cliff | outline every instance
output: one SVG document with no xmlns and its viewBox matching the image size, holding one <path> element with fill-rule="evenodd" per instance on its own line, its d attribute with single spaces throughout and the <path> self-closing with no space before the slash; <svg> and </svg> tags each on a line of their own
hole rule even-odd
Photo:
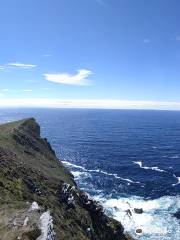
<svg viewBox="0 0 180 240">
<path fill-rule="evenodd" d="M 102 206 L 80 190 L 76 185 L 72 175 L 62 164 L 57 158 L 47 139 L 41 138 L 40 133 L 40 127 L 33 118 L 5 124 L 0 126 L 0 240 L 13 240 L 17 239 L 28 240 L 86 240 L 90 239 L 97 240 L 117 240 L 126 240 L 131 238 L 123 233 L 123 226 L 118 222 L 108 217 L 104 214 Z"/>
</svg>

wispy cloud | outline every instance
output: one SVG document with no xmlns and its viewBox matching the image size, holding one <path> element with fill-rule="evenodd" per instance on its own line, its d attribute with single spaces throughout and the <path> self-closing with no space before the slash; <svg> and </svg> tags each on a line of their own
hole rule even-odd
<svg viewBox="0 0 180 240">
<path fill-rule="evenodd" d="M 59 99 L 39 98 L 35 98 L 13 99 L 8 99 L 2 98 L 0 102 L 0 107 L 33 107 L 54 108 L 88 108 L 109 109 L 144 109 L 165 110 L 180 110 L 180 102 L 171 102 L 149 101 L 130 101 L 126 100 L 98 99 Z"/>
<path fill-rule="evenodd" d="M 1 65 L 0 66 L 0 70 L 4 70 L 5 68 L 5 66 Z"/>
<path fill-rule="evenodd" d="M 16 68 L 21 69 L 28 69 L 32 68 L 37 67 L 37 65 L 31 64 L 22 63 L 18 62 L 10 62 L 3 65 L 0 65 L 0 70 L 10 70 L 15 68 L 18 69 Z"/>
<path fill-rule="evenodd" d="M 37 65 L 32 64 L 28 64 L 17 62 L 10 62 L 12 63 L 7 63 L 6 66 L 20 68 L 25 68 L 25 69 L 29 68 L 33 68 L 37 66 Z"/>
<path fill-rule="evenodd" d="M 2 89 L 3 92 L 8 92 L 10 90 L 8 89 Z"/>
<path fill-rule="evenodd" d="M 43 57 L 51 57 L 53 55 L 51 54 L 44 54 Z"/>
<path fill-rule="evenodd" d="M 25 89 L 22 91 L 27 92 L 32 92 L 32 89 Z"/>
<path fill-rule="evenodd" d="M 51 89 L 47 88 L 42 88 L 42 90 L 46 90 L 46 91 Z"/>
<path fill-rule="evenodd" d="M 143 41 L 146 45 L 147 44 L 151 42 L 151 39 L 149 38 L 144 38 Z"/>
<path fill-rule="evenodd" d="M 77 74 L 72 75 L 68 73 L 64 73 L 50 74 L 44 74 L 45 79 L 48 81 L 49 81 L 61 84 L 78 85 L 90 85 L 90 81 L 86 78 L 93 73 L 92 72 L 92 71 L 85 69 L 81 69 L 77 71 Z"/>
</svg>

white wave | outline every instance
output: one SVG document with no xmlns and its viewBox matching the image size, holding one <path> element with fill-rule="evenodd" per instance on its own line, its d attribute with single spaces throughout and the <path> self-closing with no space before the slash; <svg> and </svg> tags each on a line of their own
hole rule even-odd
<svg viewBox="0 0 180 240">
<path fill-rule="evenodd" d="M 123 178 L 116 175 L 118 174 L 114 174 L 114 177 L 118 179 L 120 179 L 124 181 L 126 181 L 130 183 L 142 184 L 138 181 L 134 181 L 127 178 Z"/>
<path fill-rule="evenodd" d="M 125 178 L 121 178 L 121 179 L 130 183 L 142 184 L 138 181 L 133 181 L 129 179 Z"/>
<path fill-rule="evenodd" d="M 117 220 L 121 222 L 124 226 L 126 231 L 128 231 L 132 236 L 136 237 L 135 231 L 138 227 L 143 230 L 142 240 L 157 240 L 161 239 L 166 240 L 179 240 L 180 233 L 180 229 L 178 220 L 174 216 L 173 218 L 173 213 L 177 211 L 180 206 L 180 197 L 170 197 L 166 196 L 155 200 L 144 200 L 143 198 L 134 196 L 129 198 L 121 198 L 113 199 L 105 198 L 101 196 L 95 196 L 96 200 L 101 201 L 103 205 L 113 216 Z M 137 214 L 132 210 L 135 208 L 143 208 L 143 214 Z M 130 209 L 132 213 L 132 217 L 131 218 L 124 212 L 128 209 Z"/>
<path fill-rule="evenodd" d="M 75 171 L 71 171 L 71 172 L 73 175 L 75 179 L 76 180 L 83 177 L 90 177 L 90 174 L 89 174 L 85 172 Z"/>
<path fill-rule="evenodd" d="M 152 146 L 153 149 L 168 149 L 173 147 L 173 145 L 166 145 L 162 146 Z"/>
<path fill-rule="evenodd" d="M 84 167 L 77 165 L 71 163 L 66 161 L 63 161 L 61 162 L 67 166 L 70 166 L 76 168 L 83 169 L 81 170 L 87 171 Z"/>
<path fill-rule="evenodd" d="M 86 170 L 89 172 L 95 172 L 99 173 L 101 170 L 99 169 L 95 169 L 93 170 Z"/>
<path fill-rule="evenodd" d="M 173 155 L 175 156 L 171 156 L 170 159 L 178 159 L 179 157 L 179 155 Z"/>
<path fill-rule="evenodd" d="M 137 165 L 141 168 L 143 169 L 156 171 L 161 172 L 166 172 L 166 171 L 159 168 L 155 166 L 156 167 L 151 167 L 143 166 L 142 162 L 140 161 L 133 161 L 133 163 Z"/>
<path fill-rule="evenodd" d="M 71 163 L 66 161 L 62 161 L 62 163 L 66 165 L 68 168 L 68 166 L 74 168 L 80 169 L 84 171 L 85 172 L 73 171 L 75 170 L 70 170 L 72 174 L 73 174 L 75 178 L 79 178 L 89 172 L 90 173 L 92 172 L 104 174 L 106 175 L 115 177 L 116 179 L 120 179 L 124 181 L 126 181 L 130 183 L 138 184 L 142 184 L 140 182 L 131 180 L 132 179 L 124 178 L 123 178 L 114 173 L 109 173 L 105 171 L 98 169 L 91 169 L 89 170 L 81 166 L 77 165 Z M 87 176 L 88 176 L 90 175 L 85 175 Z"/>
<path fill-rule="evenodd" d="M 105 171 L 97 169 L 95 170 L 86 170 L 89 172 L 96 172 L 101 173 L 106 175 L 115 177 L 116 179 L 120 179 L 124 181 L 126 181 L 130 183 L 135 183 L 140 184 L 140 182 L 131 180 L 127 178 L 123 178 L 117 175 L 118 174 L 109 173 Z"/>
<path fill-rule="evenodd" d="M 173 175 L 177 180 L 178 182 L 176 184 L 172 184 L 172 186 L 175 186 L 180 184 L 180 177 L 177 177 L 174 173 Z"/>
<path fill-rule="evenodd" d="M 132 162 L 140 166 L 141 169 L 142 167 L 142 162 L 140 161 L 134 161 Z"/>
<path fill-rule="evenodd" d="M 71 172 L 75 178 L 79 178 L 83 173 L 81 172 L 75 171 L 71 171 Z"/>
<path fill-rule="evenodd" d="M 139 165 L 139 167 L 143 169 L 152 170 L 160 172 L 164 172 L 169 173 L 167 171 L 160 169 L 157 167 L 151 167 L 143 166 L 141 161 L 136 161 L 138 162 L 133 161 L 134 164 Z M 180 183 L 180 177 L 179 177 L 174 174 L 173 173 L 173 177 L 177 179 L 177 183 L 171 185 L 174 186 L 179 185 Z M 173 167 L 168 167 L 171 168 Z"/>
</svg>

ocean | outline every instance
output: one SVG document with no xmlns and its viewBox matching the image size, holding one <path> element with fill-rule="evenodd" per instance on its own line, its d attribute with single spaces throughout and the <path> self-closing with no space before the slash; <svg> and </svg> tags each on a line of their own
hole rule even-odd
<svg viewBox="0 0 180 240">
<path fill-rule="evenodd" d="M 138 239 L 147 240 L 180 240 L 180 221 L 174 217 L 174 213 L 180 208 L 180 112 L 176 111 L 124 110 L 62 109 L 1 109 L 0 114 L 0 123 L 31 117 L 35 117 L 41 126 L 42 136 L 47 137 L 55 150 L 57 155 L 73 174 L 78 185 L 82 189 L 87 192 L 96 199 L 102 202 L 108 215 L 122 222 L 126 231 L 137 237 L 134 231 L 138 228 L 142 229 L 143 233 Z M 125 211 L 129 208 L 143 208 L 143 213 L 139 214 L 133 213 L 130 218 Z"/>
</svg>

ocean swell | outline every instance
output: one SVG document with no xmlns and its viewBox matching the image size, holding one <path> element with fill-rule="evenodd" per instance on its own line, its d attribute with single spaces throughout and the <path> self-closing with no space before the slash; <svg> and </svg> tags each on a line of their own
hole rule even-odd
<svg viewBox="0 0 180 240">
<path fill-rule="evenodd" d="M 89 170 L 85 168 L 78 165 L 73 164 L 66 161 L 62 161 L 65 166 L 73 168 L 73 170 L 70 169 L 71 173 L 74 175 L 75 179 L 79 178 L 83 176 L 91 176 L 87 173 L 94 173 L 92 172 L 96 173 L 105 174 L 103 175 L 111 176 L 117 179 L 119 179 L 123 181 L 125 181 L 129 183 L 138 184 L 142 184 L 138 181 L 134 181 L 130 179 L 126 178 L 124 178 L 117 175 L 119 174 L 109 173 L 103 170 L 97 169 L 89 169 Z M 76 171 L 78 170 L 76 169 L 80 169 L 84 171 L 85 172 Z M 76 170 L 74 170 L 75 168 Z"/>
</svg>

